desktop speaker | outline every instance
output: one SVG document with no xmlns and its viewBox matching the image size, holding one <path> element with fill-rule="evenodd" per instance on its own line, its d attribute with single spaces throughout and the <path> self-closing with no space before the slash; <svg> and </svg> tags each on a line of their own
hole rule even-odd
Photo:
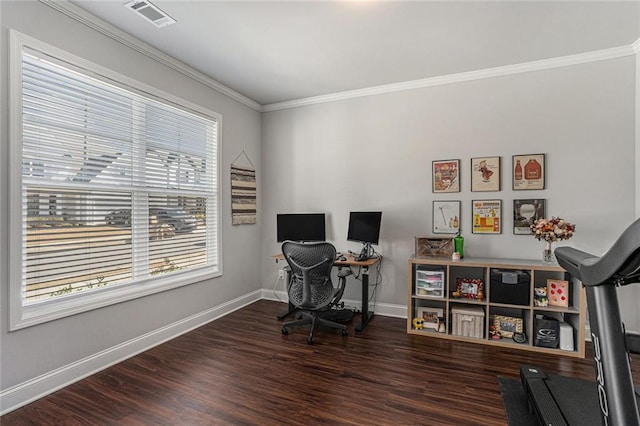
<svg viewBox="0 0 640 426">
<path fill-rule="evenodd" d="M 574 338 L 573 327 L 569 324 L 565 322 L 560 322 L 559 327 L 559 345 L 561 350 L 570 351 L 574 351 Z"/>
</svg>

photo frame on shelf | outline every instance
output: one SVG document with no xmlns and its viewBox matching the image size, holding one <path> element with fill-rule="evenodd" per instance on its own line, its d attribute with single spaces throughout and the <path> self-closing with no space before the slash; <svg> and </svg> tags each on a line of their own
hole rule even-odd
<svg viewBox="0 0 640 426">
<path fill-rule="evenodd" d="M 435 234 L 456 234 L 460 231 L 461 213 L 460 215 L 461 207 L 461 201 L 433 201 L 432 220 L 432 232 Z"/>
<path fill-rule="evenodd" d="M 569 282 L 565 280 L 547 279 L 547 298 L 549 306 L 564 307 L 569 307 Z"/>
<path fill-rule="evenodd" d="M 460 160 L 441 160 L 432 162 L 432 184 L 433 182 L 432 191 L 434 193 L 445 193 L 460 192 Z"/>
<path fill-rule="evenodd" d="M 546 217 L 546 199 L 515 199 L 513 202 L 513 235 L 531 235 L 532 233 L 530 226 L 538 219 Z"/>
<path fill-rule="evenodd" d="M 529 154 L 525 155 L 514 155 L 512 159 L 512 174 L 513 190 L 538 190 L 545 189 L 545 154 Z"/>
<path fill-rule="evenodd" d="M 457 297 L 465 298 L 482 300 L 484 298 L 483 281 L 482 279 L 470 278 L 457 278 L 456 283 L 456 289 Z"/>
<path fill-rule="evenodd" d="M 428 329 L 439 330 L 440 318 L 443 318 L 443 309 L 439 308 L 427 307 L 419 307 L 416 311 L 416 315 L 423 320 L 423 325 L 424 329 Z"/>
<path fill-rule="evenodd" d="M 519 334 L 523 333 L 523 319 L 514 317 L 499 315 L 495 315 L 493 324 L 496 332 L 503 338 L 513 338 L 513 335 L 517 333 Z"/>
<path fill-rule="evenodd" d="M 487 157 L 471 158 L 471 192 L 494 191 L 500 191 L 501 187 L 501 178 L 500 173 L 501 169 L 500 165 L 501 159 L 498 155 L 494 157 Z"/>
<path fill-rule="evenodd" d="M 500 234 L 502 231 L 502 200 L 496 199 L 490 200 L 472 200 L 472 215 L 473 219 L 472 226 L 472 233 L 477 234 Z"/>
</svg>

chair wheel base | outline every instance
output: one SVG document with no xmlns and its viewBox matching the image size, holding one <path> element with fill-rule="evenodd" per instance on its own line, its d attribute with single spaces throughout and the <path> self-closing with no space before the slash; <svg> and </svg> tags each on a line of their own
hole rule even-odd
<svg viewBox="0 0 640 426">
<path fill-rule="evenodd" d="M 349 332 L 348 334 L 348 330 L 344 329 L 342 331 L 342 336 L 348 336 Z"/>
<path fill-rule="evenodd" d="M 288 335 L 288 329 L 286 327 L 282 327 L 281 330 L 282 335 Z"/>
<path fill-rule="evenodd" d="M 310 345 L 313 344 L 313 337 L 309 336 L 307 339 L 307 343 Z"/>
</svg>

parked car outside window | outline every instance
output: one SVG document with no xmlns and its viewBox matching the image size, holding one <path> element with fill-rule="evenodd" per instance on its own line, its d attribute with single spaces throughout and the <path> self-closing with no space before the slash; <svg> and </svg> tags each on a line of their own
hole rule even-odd
<svg viewBox="0 0 640 426">
<path fill-rule="evenodd" d="M 166 224 L 171 226 L 175 232 L 190 232 L 196 229 L 197 225 L 197 221 L 195 217 L 184 210 L 180 208 L 153 208 L 149 210 L 149 217 L 155 216 L 159 224 Z M 113 211 L 104 217 L 107 225 L 124 226 L 130 226 L 131 222 L 131 210 L 127 209 Z"/>
</svg>

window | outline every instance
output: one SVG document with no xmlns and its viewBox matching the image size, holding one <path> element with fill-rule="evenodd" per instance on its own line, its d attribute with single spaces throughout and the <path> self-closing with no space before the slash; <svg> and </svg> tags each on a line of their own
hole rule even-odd
<svg viewBox="0 0 640 426">
<path fill-rule="evenodd" d="M 11 278 L 11 328 L 15 329 L 215 276 L 221 274 L 218 251 L 218 191 L 217 162 L 219 115 L 199 108 L 31 39 L 12 32 L 13 113 L 11 189 L 12 263 Z"/>
</svg>

